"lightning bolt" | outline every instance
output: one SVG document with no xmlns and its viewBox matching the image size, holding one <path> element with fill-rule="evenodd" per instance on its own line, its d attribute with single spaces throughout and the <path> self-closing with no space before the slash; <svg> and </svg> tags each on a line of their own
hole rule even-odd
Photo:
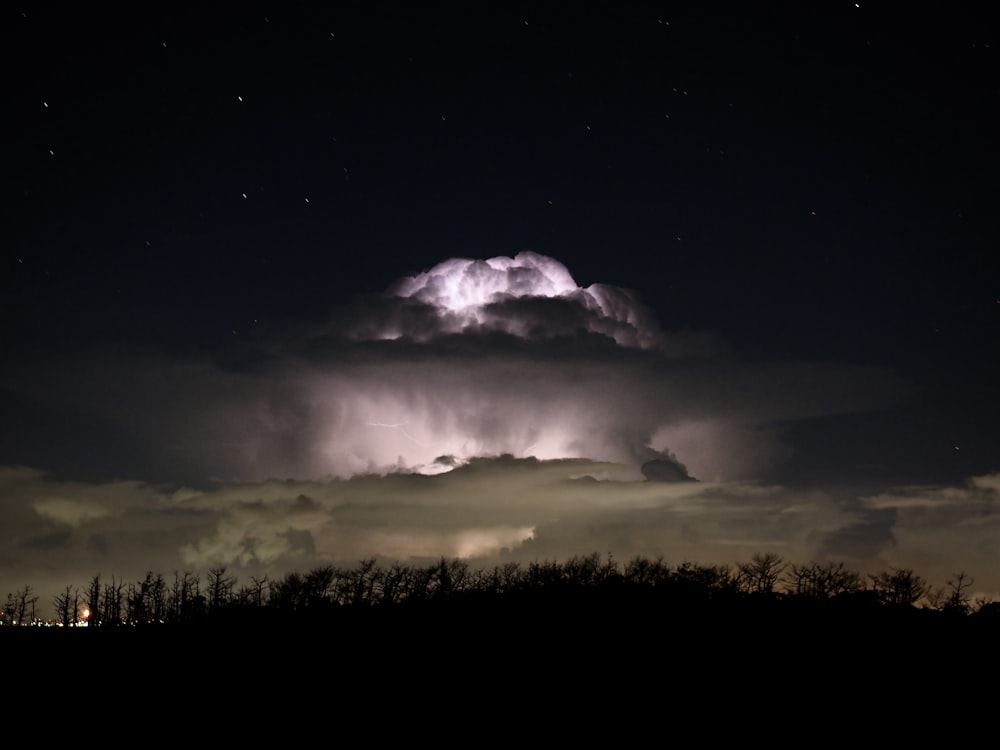
<svg viewBox="0 0 1000 750">
<path fill-rule="evenodd" d="M 432 444 L 423 442 L 417 439 L 405 429 L 405 426 L 409 424 L 407 420 L 403 422 L 390 423 L 374 422 L 366 422 L 367 426 L 395 429 L 399 430 L 405 437 L 418 446 L 426 448 L 432 447 Z"/>
</svg>

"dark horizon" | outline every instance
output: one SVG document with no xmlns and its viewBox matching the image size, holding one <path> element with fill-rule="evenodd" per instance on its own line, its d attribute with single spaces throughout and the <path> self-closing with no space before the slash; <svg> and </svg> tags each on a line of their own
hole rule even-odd
<svg viewBox="0 0 1000 750">
<path fill-rule="evenodd" d="M 67 585 L 51 603 L 55 616 L 43 615 L 44 607 L 29 585 L 7 596 L 0 625 L 9 627 L 48 626 L 103 628 L 224 625 L 233 629 L 296 624 L 328 627 L 379 622 L 367 619 L 379 613 L 419 626 L 424 618 L 434 623 L 440 615 L 500 614 L 540 608 L 550 616 L 567 616 L 560 608 L 584 605 L 623 615 L 625 609 L 683 617 L 705 623 L 738 615 L 837 618 L 838 627 L 858 617 L 856 624 L 890 618 L 897 624 L 930 622 L 926 613 L 923 620 L 900 620 L 918 611 L 956 618 L 976 615 L 1000 627 L 1000 602 L 972 596 L 975 580 L 961 571 L 940 587 L 910 569 L 892 569 L 866 574 L 837 561 L 796 563 L 772 552 L 755 554 L 733 566 L 684 562 L 672 564 L 661 557 L 636 556 L 622 562 L 595 552 L 558 561 L 508 562 L 479 567 L 457 557 L 418 564 L 365 559 L 348 568 L 326 564 L 273 579 L 266 575 L 241 581 L 222 566 L 203 573 L 175 572 L 172 577 L 150 571 L 138 582 L 96 574 L 81 587 Z"/>
</svg>

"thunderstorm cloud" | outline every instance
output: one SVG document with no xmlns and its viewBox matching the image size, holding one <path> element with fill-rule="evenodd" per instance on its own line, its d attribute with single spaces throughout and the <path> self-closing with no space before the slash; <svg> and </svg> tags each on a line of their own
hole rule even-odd
<svg viewBox="0 0 1000 750">
<path fill-rule="evenodd" d="M 19 438 L 18 464 L 47 467 L 61 461 L 94 475 L 170 481 L 298 479 L 405 471 L 433 473 L 473 458 L 506 454 L 544 459 L 581 458 L 627 464 L 639 478 L 647 461 L 673 462 L 681 474 L 704 481 L 758 478 L 790 455 L 782 432 L 796 420 L 881 407 L 900 389 L 892 374 L 873 368 L 806 363 L 749 363 L 736 360 L 710 334 L 665 331 L 633 292 L 608 285 L 578 286 L 561 262 L 530 252 L 512 258 L 452 259 L 422 273 L 400 279 L 386 291 L 337 308 L 323 330 L 292 331 L 223 356 L 177 358 L 154 352 L 119 351 L 89 352 L 75 361 L 35 362 L 6 371 L 6 391 L 18 394 L 24 433 Z M 91 457 L 95 443 L 107 449 Z"/>
<path fill-rule="evenodd" d="M 38 579 L 58 588 L 101 571 L 140 576 L 147 570 L 201 570 L 223 564 L 238 573 L 300 569 L 318 563 L 366 558 L 420 560 L 449 555 L 487 562 L 561 557 L 597 551 L 726 563 L 768 548 L 793 558 L 848 557 L 870 565 L 904 562 L 911 546 L 950 538 L 939 520 L 977 528 L 987 546 L 995 533 L 995 479 L 985 478 L 949 499 L 942 490 L 863 498 L 784 488 L 776 478 L 794 450 L 787 432 L 802 420 L 881 409 L 896 400 L 902 388 L 891 372 L 876 368 L 808 362 L 743 362 L 710 332 L 666 330 L 634 292 L 609 285 L 579 286 L 561 262 L 528 252 L 486 260 L 454 259 L 398 280 L 386 290 L 335 307 L 325 325 L 289 330 L 222 353 L 181 355 L 121 348 L 21 361 L 0 367 L 0 397 L 11 416 L 1 429 L 5 452 L 0 557 L 10 589 Z"/>
</svg>

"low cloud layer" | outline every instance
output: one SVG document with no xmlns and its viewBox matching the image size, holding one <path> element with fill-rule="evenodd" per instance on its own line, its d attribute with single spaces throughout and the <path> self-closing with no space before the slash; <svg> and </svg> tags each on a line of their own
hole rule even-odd
<svg viewBox="0 0 1000 750">
<path fill-rule="evenodd" d="M 754 483 L 661 482 L 631 479 L 628 466 L 581 460 L 541 461 L 502 457 L 474 460 L 453 471 L 436 475 L 396 474 L 315 481 L 274 481 L 220 484 L 207 489 L 170 489 L 132 482 L 89 483 L 57 481 L 31 469 L 0 469 L 0 491 L 5 499 L 0 537 L 0 568 L 9 591 L 30 583 L 45 603 L 68 586 L 83 587 L 92 575 L 137 581 L 149 570 L 171 577 L 174 571 L 203 572 L 222 565 L 242 581 L 332 563 L 350 567 L 365 557 L 424 564 L 443 556 L 464 558 L 478 564 L 555 559 L 598 551 L 623 561 L 635 555 L 664 557 L 670 563 L 737 564 L 762 551 L 773 551 L 794 562 L 841 560 L 863 573 L 908 566 L 939 587 L 956 572 L 955 561 L 974 578 L 977 595 L 1000 595 L 1000 474 L 976 478 L 959 487 L 901 489 L 856 501 L 817 491 L 805 492 Z"/>
<path fill-rule="evenodd" d="M 904 487 L 862 498 L 861 506 L 868 517 L 887 519 L 886 527 L 891 526 L 894 542 L 905 551 L 914 569 L 948 570 L 950 575 L 963 571 L 975 576 L 1000 576 L 1000 473 L 970 478 L 962 486 L 940 487 Z"/>
</svg>

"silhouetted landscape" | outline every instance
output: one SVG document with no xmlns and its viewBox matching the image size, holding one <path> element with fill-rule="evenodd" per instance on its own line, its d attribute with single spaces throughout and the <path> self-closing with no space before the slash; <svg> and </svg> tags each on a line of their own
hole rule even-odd
<svg viewBox="0 0 1000 750">
<path fill-rule="evenodd" d="M 426 565 L 378 564 L 372 558 L 346 568 L 328 565 L 270 580 L 238 581 L 222 567 L 204 574 L 147 575 L 139 582 L 94 576 L 82 590 L 70 586 L 55 599 L 56 623 L 27 625 L 24 614 L 42 605 L 27 588 L 6 596 L 0 646 L 9 657 L 77 668 L 91 696 L 115 696 L 116 705 L 142 710 L 155 701 L 202 707 L 215 701 L 242 700 L 261 709 L 241 718 L 234 732 L 252 738 L 262 726 L 307 733 L 329 713 L 338 720 L 385 719 L 380 735 L 410 735 L 399 715 L 427 717 L 441 711 L 442 728 L 459 731 L 451 716 L 510 731 L 537 720 L 552 730 L 583 736 L 596 726 L 637 733 L 663 728 L 664 720 L 691 722 L 705 732 L 772 735 L 800 731 L 782 724 L 786 710 L 797 720 L 826 721 L 836 713 L 836 732 L 867 725 L 869 708 L 879 702 L 921 701 L 939 711 L 960 701 L 995 662 L 1000 651 L 1000 603 L 968 598 L 973 581 L 960 572 L 938 590 L 909 568 L 863 575 L 836 561 L 795 565 L 770 552 L 735 566 L 703 565 L 637 557 L 622 563 L 595 553 L 558 562 L 511 563 L 478 569 L 457 558 Z M 901 718 L 895 736 L 919 736 L 922 717 Z M 720 711 L 718 728 L 691 712 Z"/>
<path fill-rule="evenodd" d="M 7 595 L 1 623 L 8 639 L 34 637 L 80 645 L 120 638 L 134 644 L 162 642 L 169 635 L 222 632 L 262 634 L 295 630 L 311 634 L 376 640 L 392 632 L 402 640 L 420 637 L 457 644 L 470 635 L 500 634 L 510 643 L 541 643 L 552 633 L 631 634 L 629 641 L 662 641 L 668 634 L 694 638 L 723 627 L 740 636 L 780 633 L 782 642 L 819 651 L 891 637 L 918 635 L 928 637 L 1000 637 L 1000 602 L 969 598 L 974 580 L 960 572 L 936 590 L 914 570 L 898 568 L 864 576 L 840 562 L 793 564 L 772 553 L 756 554 L 747 562 L 734 565 L 669 564 L 661 558 L 636 557 L 623 563 L 596 553 L 560 561 L 509 563 L 479 569 L 460 559 L 444 559 L 430 565 L 380 564 L 370 558 L 348 568 L 326 565 L 270 580 L 266 577 L 240 581 L 221 566 L 202 576 L 187 572 L 166 576 L 149 572 L 140 582 L 94 576 L 83 589 L 69 586 L 51 602 L 55 619 L 32 617 L 46 608 L 29 586 Z"/>
</svg>

